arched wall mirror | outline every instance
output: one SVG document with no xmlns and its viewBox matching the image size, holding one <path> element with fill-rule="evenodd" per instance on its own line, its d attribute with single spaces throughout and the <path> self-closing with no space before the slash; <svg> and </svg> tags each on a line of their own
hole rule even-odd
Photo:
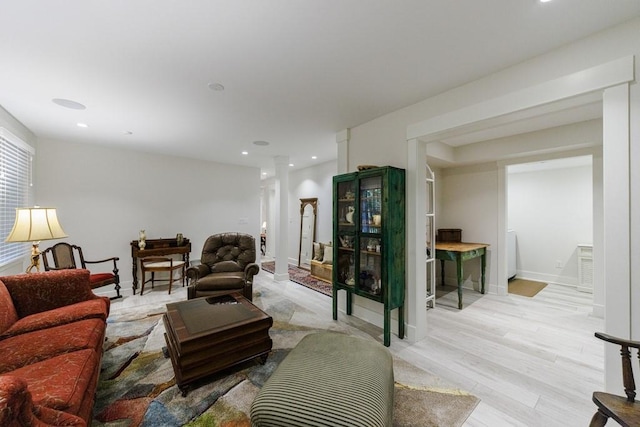
<svg viewBox="0 0 640 427">
<path fill-rule="evenodd" d="M 313 255 L 313 242 L 315 241 L 316 229 L 317 205 L 317 198 L 305 198 L 300 200 L 300 211 L 301 219 L 299 255 L 298 264 L 299 268 L 310 270 L 311 262 Z"/>
</svg>

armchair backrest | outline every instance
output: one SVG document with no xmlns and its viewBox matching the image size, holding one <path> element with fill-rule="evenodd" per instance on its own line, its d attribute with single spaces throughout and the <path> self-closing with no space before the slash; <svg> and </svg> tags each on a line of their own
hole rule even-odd
<svg viewBox="0 0 640 427">
<path fill-rule="evenodd" d="M 256 262 L 256 253 L 255 238 L 251 235 L 241 233 L 229 232 L 227 233 L 216 234 L 209 237 L 204 244 L 200 262 L 211 267 L 220 262 L 225 261 L 233 261 L 237 262 L 240 268 L 244 269 L 248 264 Z"/>
<path fill-rule="evenodd" d="M 84 269 L 86 268 L 83 255 L 80 247 L 63 242 L 60 242 L 42 252 L 42 257 L 44 265 L 45 271 L 49 271 L 51 269 L 73 269 L 80 268 Z M 80 266 L 77 265 L 74 251 L 77 251 L 80 262 Z M 49 254 L 52 258 L 53 264 L 50 266 Z"/>
</svg>

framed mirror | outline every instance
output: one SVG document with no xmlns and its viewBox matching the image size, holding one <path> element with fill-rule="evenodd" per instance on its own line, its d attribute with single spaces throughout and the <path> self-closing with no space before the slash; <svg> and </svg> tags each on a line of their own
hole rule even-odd
<svg viewBox="0 0 640 427">
<path fill-rule="evenodd" d="M 313 242 L 315 241 L 316 229 L 317 205 L 317 198 L 305 198 L 300 200 L 300 212 L 301 218 L 299 254 L 298 263 L 298 267 L 303 269 L 310 270 L 311 265 L 311 261 L 313 257 Z"/>
</svg>

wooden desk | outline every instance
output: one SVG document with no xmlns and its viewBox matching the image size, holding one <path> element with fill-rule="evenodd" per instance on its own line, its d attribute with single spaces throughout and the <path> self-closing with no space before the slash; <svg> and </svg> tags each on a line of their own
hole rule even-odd
<svg viewBox="0 0 640 427">
<path fill-rule="evenodd" d="M 147 239 L 145 249 L 141 250 L 138 245 L 138 241 L 136 240 L 130 242 L 131 249 L 132 263 L 133 284 L 132 286 L 134 296 L 138 285 L 138 278 L 137 274 L 138 268 L 138 263 L 140 258 L 155 256 L 164 256 L 176 254 L 181 254 L 186 266 L 189 267 L 189 256 L 191 249 L 191 244 L 188 238 L 184 238 L 181 246 L 179 246 L 176 238 L 168 238 L 166 239 Z"/>
<path fill-rule="evenodd" d="M 444 263 L 447 260 L 456 262 L 458 294 L 458 308 L 463 309 L 462 296 L 463 270 L 463 262 L 477 257 L 481 257 L 481 293 L 485 294 L 485 279 L 486 257 L 486 248 L 490 245 L 482 243 L 450 242 L 436 242 L 436 259 L 440 259 L 441 267 L 442 286 L 445 284 Z"/>
</svg>

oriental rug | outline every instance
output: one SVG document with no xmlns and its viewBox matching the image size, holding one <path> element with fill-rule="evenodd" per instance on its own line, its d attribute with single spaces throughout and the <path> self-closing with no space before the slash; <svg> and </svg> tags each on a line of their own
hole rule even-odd
<svg viewBox="0 0 640 427">
<path fill-rule="evenodd" d="M 373 338 L 354 326 L 332 320 L 331 316 L 319 315 L 293 302 L 277 289 L 256 286 L 253 302 L 272 316 L 275 322 L 270 332 L 273 341 L 273 348 L 264 365 L 251 361 L 202 381 L 183 398 L 176 385 L 170 360 L 163 356 L 164 341 L 162 315 L 166 309 L 165 302 L 145 305 L 127 305 L 127 298 L 140 298 L 132 295 L 113 302 L 108 324 L 102 368 L 94 410 L 93 427 L 176 427 L 180 426 L 203 427 L 250 427 L 250 405 L 265 381 L 293 347 L 307 334 L 324 330 Z M 394 426 L 461 426 L 479 402 L 478 398 L 442 383 L 440 379 L 401 359 L 394 356 L 394 372 L 396 387 Z M 186 291 L 180 288 L 171 296 L 174 301 L 186 299 Z"/>
<path fill-rule="evenodd" d="M 309 271 L 308 271 L 289 264 L 288 267 L 289 280 L 307 287 L 328 296 L 332 297 L 332 285 L 323 281 L 312 278 Z M 267 262 L 262 262 L 262 269 L 273 274 L 275 271 L 275 262 L 271 261 Z"/>
</svg>

